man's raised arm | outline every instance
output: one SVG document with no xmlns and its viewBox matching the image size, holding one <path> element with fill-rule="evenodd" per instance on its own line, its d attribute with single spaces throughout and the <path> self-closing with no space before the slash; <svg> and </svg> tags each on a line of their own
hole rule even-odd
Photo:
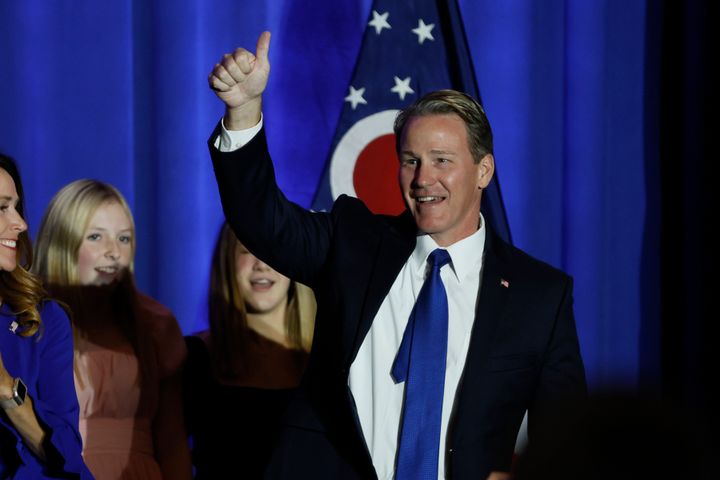
<svg viewBox="0 0 720 480">
<path fill-rule="evenodd" d="M 232 54 L 225 54 L 220 62 L 215 65 L 208 78 L 209 86 L 223 102 L 226 107 L 223 123 L 227 130 L 242 130 L 254 127 L 260 121 L 261 115 L 262 94 L 267 85 L 270 68 L 268 56 L 270 40 L 270 32 L 266 31 L 259 36 L 255 54 L 239 47 Z"/>
</svg>

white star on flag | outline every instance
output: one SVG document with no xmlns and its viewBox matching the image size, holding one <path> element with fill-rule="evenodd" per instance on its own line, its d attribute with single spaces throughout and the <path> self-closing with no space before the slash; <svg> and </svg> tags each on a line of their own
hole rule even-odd
<svg viewBox="0 0 720 480">
<path fill-rule="evenodd" d="M 355 89 L 351 84 L 349 95 L 343 99 L 347 102 L 350 102 L 353 110 L 355 110 L 358 104 L 367 104 L 367 101 L 362 97 L 365 92 L 365 88 Z"/>
<path fill-rule="evenodd" d="M 412 32 L 418 35 L 418 41 L 420 45 L 426 40 L 435 40 L 431 32 L 435 25 L 433 24 L 428 24 L 426 25 L 422 19 L 419 19 L 418 27 L 412 30 Z"/>
<path fill-rule="evenodd" d="M 368 25 L 374 27 L 377 35 L 380 35 L 383 29 L 384 28 L 391 29 L 391 25 L 387 21 L 390 12 L 386 12 L 380 15 L 377 11 L 373 10 L 372 14 L 373 18 Z"/>
<path fill-rule="evenodd" d="M 393 92 L 398 94 L 401 100 L 405 99 L 406 94 L 411 94 L 415 93 L 413 89 L 409 86 L 411 78 L 407 77 L 402 80 L 398 77 L 394 75 L 395 86 L 390 90 Z"/>
<path fill-rule="evenodd" d="M 311 206 L 314 211 L 331 211 L 334 200 L 343 193 L 362 199 L 373 213 L 400 215 L 405 209 L 397 182 L 386 176 L 378 177 L 375 161 L 394 155 L 394 141 L 388 140 L 397 112 L 419 97 L 438 89 L 453 88 L 470 93 L 476 98 L 480 98 L 458 4 L 463 0 L 369 0 L 361 2 L 369 5 L 360 24 L 363 38 L 352 76 L 341 87 L 341 113 L 329 152 L 328 159 Z M 510 234 L 497 181 L 492 181 L 483 192 L 483 214 L 486 220 L 495 227 L 504 239 L 510 240 Z M 493 281 L 498 288 L 507 293 L 511 281 L 504 286 L 499 278 Z"/>
</svg>

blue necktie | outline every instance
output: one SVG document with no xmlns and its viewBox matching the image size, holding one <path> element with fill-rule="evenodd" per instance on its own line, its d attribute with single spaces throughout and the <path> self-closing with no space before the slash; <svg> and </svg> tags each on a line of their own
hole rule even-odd
<svg viewBox="0 0 720 480">
<path fill-rule="evenodd" d="M 401 480 L 437 479 L 442 407 L 443 401 L 448 332 L 448 304 L 446 291 L 440 276 L 440 268 L 452 260 L 446 250 L 436 249 L 427 257 L 432 269 L 422 287 L 406 328 L 399 350 L 392 368 L 392 375 L 397 383 L 405 381 L 405 393 L 395 478 Z"/>
</svg>

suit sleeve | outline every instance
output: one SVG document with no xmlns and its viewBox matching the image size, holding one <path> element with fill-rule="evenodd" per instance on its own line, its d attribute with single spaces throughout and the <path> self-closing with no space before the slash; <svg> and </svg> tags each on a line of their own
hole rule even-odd
<svg viewBox="0 0 720 480">
<path fill-rule="evenodd" d="M 274 171 L 268 150 L 264 128 L 248 144 L 233 152 L 220 152 L 213 144 L 219 132 L 219 124 L 208 142 L 225 217 L 240 241 L 256 256 L 288 277 L 312 286 L 327 257 L 333 228 L 333 221 L 330 214 L 310 212 L 287 200 L 277 185 Z"/>
<path fill-rule="evenodd" d="M 551 425 L 556 416 L 567 412 L 566 408 L 576 408 L 586 399 L 587 391 L 584 367 L 581 357 L 573 311 L 573 283 L 571 278 L 566 276 L 551 337 L 543 358 L 539 380 L 529 414 L 528 434 L 532 442 L 538 435 L 542 436 L 548 430 L 543 426 Z"/>
</svg>

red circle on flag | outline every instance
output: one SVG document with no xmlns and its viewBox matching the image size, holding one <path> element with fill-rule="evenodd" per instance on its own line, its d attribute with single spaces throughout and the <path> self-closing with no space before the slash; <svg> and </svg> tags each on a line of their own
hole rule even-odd
<svg viewBox="0 0 720 480">
<path fill-rule="evenodd" d="M 386 134 L 378 137 L 368 143 L 362 150 L 356 160 L 353 173 L 353 183 L 357 197 L 362 200 L 373 213 L 396 215 L 401 213 L 405 209 L 398 183 L 398 173 L 399 163 L 395 147 L 395 134 Z"/>
</svg>

